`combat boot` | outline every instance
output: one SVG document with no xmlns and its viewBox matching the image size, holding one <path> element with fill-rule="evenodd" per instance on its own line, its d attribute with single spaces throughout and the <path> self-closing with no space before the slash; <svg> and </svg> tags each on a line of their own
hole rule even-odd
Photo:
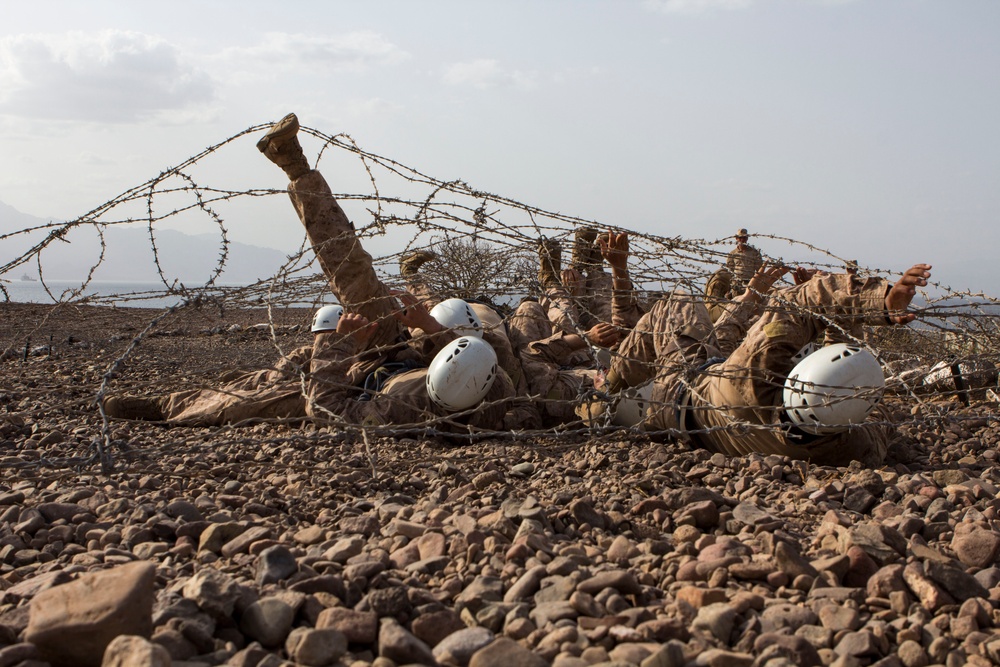
<svg viewBox="0 0 1000 667">
<path fill-rule="evenodd" d="M 297 137 L 297 133 L 300 127 L 296 114 L 292 113 L 287 115 L 275 124 L 256 144 L 259 151 L 275 164 L 284 170 L 290 181 L 294 181 L 311 170 Z"/>
<path fill-rule="evenodd" d="M 539 241 L 538 250 L 540 266 L 538 275 L 540 284 L 544 288 L 552 288 L 561 286 L 560 276 L 561 270 L 561 245 L 556 239 L 542 239 Z"/>
<path fill-rule="evenodd" d="M 155 398 L 122 396 L 114 397 L 105 398 L 103 405 L 105 415 L 110 418 L 152 421 L 161 421 L 165 419 L 160 399 Z"/>
<path fill-rule="evenodd" d="M 437 254 L 432 251 L 426 250 L 419 250 L 407 254 L 401 257 L 399 264 L 401 276 L 406 277 L 415 275 L 424 264 L 432 260 L 437 258 Z"/>
<path fill-rule="evenodd" d="M 582 273 L 593 271 L 594 265 L 598 266 L 603 262 L 599 247 L 595 243 L 598 236 L 598 229 L 591 227 L 584 227 L 576 230 L 574 241 L 571 267 Z"/>
<path fill-rule="evenodd" d="M 589 397 L 584 397 L 582 401 L 574 407 L 575 414 L 579 417 L 585 426 L 590 427 L 594 427 L 607 425 L 609 418 L 609 404 L 607 400 L 595 392 Z"/>
</svg>

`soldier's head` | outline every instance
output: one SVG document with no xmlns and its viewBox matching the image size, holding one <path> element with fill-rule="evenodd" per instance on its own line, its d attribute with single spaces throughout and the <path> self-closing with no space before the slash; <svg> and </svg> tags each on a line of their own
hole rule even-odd
<svg viewBox="0 0 1000 667">
<path fill-rule="evenodd" d="M 740 228 L 734 236 L 738 245 L 740 246 L 745 245 L 748 241 L 749 236 L 747 228 Z"/>
<path fill-rule="evenodd" d="M 485 398 L 493 384 L 497 373 L 497 355 L 493 348 L 482 339 L 470 336 L 464 336 L 453 341 L 444 347 L 435 357 L 427 370 L 425 381 L 428 395 L 432 401 L 447 412 L 458 412 L 475 406 Z"/>
<path fill-rule="evenodd" d="M 805 347 L 796 356 L 805 355 L 790 372 L 783 391 L 784 415 L 789 421 L 805 432 L 818 435 L 838 433 L 848 430 L 851 426 L 863 423 L 880 401 L 885 387 L 884 373 L 877 359 L 866 349 L 838 342 L 811 352 Z"/>
<path fill-rule="evenodd" d="M 482 324 L 478 315 L 466 301 L 458 298 L 451 298 L 438 303 L 430 312 L 431 316 L 446 328 L 455 330 L 459 335 L 483 338 Z"/>
<path fill-rule="evenodd" d="M 344 313 L 344 308 L 339 304 L 323 306 L 316 311 L 311 328 L 312 333 L 316 334 L 336 330 L 341 317 Z"/>
</svg>

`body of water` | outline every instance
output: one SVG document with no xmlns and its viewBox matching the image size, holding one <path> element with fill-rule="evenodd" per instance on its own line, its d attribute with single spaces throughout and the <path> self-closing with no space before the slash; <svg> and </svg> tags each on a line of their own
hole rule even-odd
<svg viewBox="0 0 1000 667">
<path fill-rule="evenodd" d="M 92 303 L 102 305 L 115 305 L 119 307 L 164 308 L 180 303 L 183 299 L 177 295 L 166 294 L 162 283 L 105 281 L 94 281 L 88 284 L 80 295 L 73 296 L 73 292 L 80 289 L 81 281 L 55 280 L 46 282 L 23 280 L 12 280 L 0 283 L 6 291 L 7 297 L 0 293 L 0 302 L 8 300 L 12 302 L 49 304 L 61 301 L 78 301 L 87 297 L 93 297 Z"/>
</svg>

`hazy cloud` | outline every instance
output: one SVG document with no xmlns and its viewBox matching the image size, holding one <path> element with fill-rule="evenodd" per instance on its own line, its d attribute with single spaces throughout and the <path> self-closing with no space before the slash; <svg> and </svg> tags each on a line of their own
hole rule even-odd
<svg viewBox="0 0 1000 667">
<path fill-rule="evenodd" d="M 214 96 L 213 82 L 207 74 L 184 61 L 178 48 L 162 39 L 136 32 L 107 31 L 97 34 L 82 33 L 19 35 L 0 39 L 0 113 L 43 119 L 109 122 L 133 122 L 167 111 L 171 111 L 212 100 Z"/>
<path fill-rule="evenodd" d="M 733 10 L 746 8 L 754 4 L 762 4 L 767 0 L 644 0 L 644 6 L 655 12 L 667 14 L 685 14 L 690 15 L 706 13 L 715 10 Z M 841 5 L 854 3 L 862 0 L 794 0 L 800 2 L 822 5 Z"/>
<path fill-rule="evenodd" d="M 754 0 L 645 0 L 644 4 L 647 8 L 657 12 L 672 14 L 698 14 L 717 9 L 728 10 L 745 8 L 752 4 Z"/>
<path fill-rule="evenodd" d="M 226 49 L 219 56 L 235 69 L 246 70 L 271 67 L 276 70 L 283 70 L 295 65 L 322 66 L 327 69 L 360 71 L 368 67 L 397 64 L 410 58 L 409 54 L 378 33 L 367 31 L 360 31 L 336 36 L 315 36 L 285 33 L 268 33 L 260 43 L 250 47 L 241 47 Z"/>
<path fill-rule="evenodd" d="M 498 87 L 513 87 L 524 90 L 531 90 L 537 86 L 535 74 L 505 69 L 497 60 L 489 59 L 481 59 L 464 63 L 455 63 L 447 68 L 443 77 L 444 83 L 452 85 L 470 85 L 477 88 L 484 89 Z"/>
</svg>

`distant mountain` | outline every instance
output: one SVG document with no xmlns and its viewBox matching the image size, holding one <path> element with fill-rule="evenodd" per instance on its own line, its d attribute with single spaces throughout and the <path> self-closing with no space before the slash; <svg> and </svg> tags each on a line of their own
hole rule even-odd
<svg viewBox="0 0 1000 667">
<path fill-rule="evenodd" d="M 191 235 L 172 230 L 156 229 L 155 234 L 159 263 L 168 281 L 178 280 L 190 286 L 205 283 L 213 274 L 221 253 L 220 236 L 211 234 Z M 94 281 L 159 282 L 151 241 L 146 227 L 137 223 L 133 226 L 113 226 L 105 230 L 105 257 L 94 273 Z M 74 230 L 66 237 L 70 242 L 54 241 L 41 254 L 43 273 L 47 280 L 77 280 L 86 277 L 100 257 L 101 247 L 97 231 L 82 228 Z M 287 260 L 286 254 L 278 250 L 229 241 L 224 273 L 215 282 L 245 284 L 273 276 Z M 0 267 L 21 255 L 46 236 L 50 229 L 0 238 Z M 7 235 L 22 230 L 44 226 L 51 221 L 22 213 L 0 201 L 0 235 Z M 9 279 L 20 279 L 23 274 L 38 278 L 37 264 L 33 261 L 13 269 L 2 277 Z"/>
</svg>

